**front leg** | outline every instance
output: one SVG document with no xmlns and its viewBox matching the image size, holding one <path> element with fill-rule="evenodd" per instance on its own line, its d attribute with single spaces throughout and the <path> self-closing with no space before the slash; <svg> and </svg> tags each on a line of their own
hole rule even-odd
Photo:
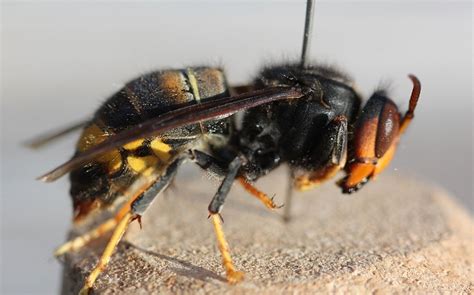
<svg viewBox="0 0 474 295">
<path fill-rule="evenodd" d="M 168 185 L 175 175 L 183 160 L 179 158 L 169 165 L 162 175 L 158 177 L 153 181 L 143 186 L 117 214 L 114 218 L 108 221 L 92 231 L 83 236 L 81 236 L 61 247 L 56 254 L 62 254 L 68 251 L 76 249 L 83 246 L 92 239 L 100 236 L 105 232 L 113 229 L 113 233 L 97 264 L 88 276 L 79 294 L 88 294 L 92 288 L 97 278 L 105 269 L 110 260 L 115 249 L 125 233 L 129 225 L 133 220 L 138 219 L 139 223 L 142 215 L 151 203 Z"/>
<path fill-rule="evenodd" d="M 227 174 L 228 167 L 224 163 L 224 162 L 212 156 L 198 150 L 192 150 L 190 152 L 192 160 L 200 167 L 218 178 L 225 177 Z M 273 202 L 273 198 L 271 198 L 265 193 L 256 188 L 252 183 L 243 176 L 238 177 L 239 182 L 246 191 L 259 200 L 269 209 L 278 209 L 284 206 L 281 205 L 277 205 Z"/>
</svg>

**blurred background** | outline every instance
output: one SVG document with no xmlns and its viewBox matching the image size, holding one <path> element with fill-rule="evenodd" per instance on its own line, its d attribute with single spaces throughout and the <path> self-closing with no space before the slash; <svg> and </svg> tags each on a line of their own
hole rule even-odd
<svg viewBox="0 0 474 295">
<path fill-rule="evenodd" d="M 225 68 L 229 82 L 237 84 L 251 81 L 264 64 L 299 58 L 303 30 L 305 1 L 192 1 L 186 2 L 150 1 L 128 2 L 58 1 L 50 2 L 2 1 L 1 128 L 1 294 L 53 294 L 60 290 L 60 264 L 52 256 L 53 249 L 63 241 L 70 226 L 71 210 L 67 177 L 53 184 L 45 184 L 34 180 L 36 176 L 70 158 L 77 135 L 69 136 L 56 144 L 40 151 L 31 151 L 20 145 L 23 141 L 37 134 L 89 116 L 105 99 L 129 80 L 156 69 L 185 67 L 191 65 L 220 65 Z M 406 75 L 413 72 L 420 78 L 423 88 L 415 120 L 402 140 L 396 157 L 389 169 L 392 173 L 422 179 L 449 190 L 471 213 L 474 208 L 472 189 L 473 172 L 472 93 L 472 3 L 459 1 L 393 1 L 317 1 L 314 35 L 311 56 L 313 60 L 334 64 L 344 69 L 356 80 L 358 87 L 366 97 L 381 84 L 389 84 L 392 97 L 402 110 L 406 109 L 412 85 Z M 363 198 L 364 190 L 356 195 Z"/>
</svg>

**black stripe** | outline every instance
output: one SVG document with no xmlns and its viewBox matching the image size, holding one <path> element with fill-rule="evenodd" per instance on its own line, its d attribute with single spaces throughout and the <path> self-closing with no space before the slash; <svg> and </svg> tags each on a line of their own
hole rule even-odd
<svg viewBox="0 0 474 295">
<path fill-rule="evenodd" d="M 100 120 L 108 127 L 109 127 L 116 133 L 123 130 L 132 125 L 135 125 L 143 121 L 140 115 L 130 101 L 128 97 L 126 89 L 123 89 L 117 93 L 106 101 L 97 112 L 95 117 Z"/>
</svg>

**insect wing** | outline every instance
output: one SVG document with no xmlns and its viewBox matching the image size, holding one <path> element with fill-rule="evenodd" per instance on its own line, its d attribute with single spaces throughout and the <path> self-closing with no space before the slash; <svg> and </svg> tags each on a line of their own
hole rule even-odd
<svg viewBox="0 0 474 295">
<path fill-rule="evenodd" d="M 38 178 L 43 181 L 48 182 L 54 181 L 70 171 L 79 167 L 91 161 L 99 155 L 108 151 L 137 139 L 156 135 L 172 129 L 218 117 L 229 116 L 239 111 L 251 108 L 274 101 L 296 99 L 304 95 L 300 89 L 287 87 L 272 87 L 235 96 L 212 100 L 201 103 L 180 108 L 169 112 L 134 126 L 129 129 L 115 135 L 95 146 L 76 156 L 67 162 Z"/>
<path fill-rule="evenodd" d="M 33 138 L 25 142 L 26 146 L 33 149 L 41 148 L 55 141 L 64 136 L 80 129 L 87 125 L 90 121 L 90 119 L 85 119 L 87 120 L 82 120 L 71 124 L 67 126 L 60 129 L 51 131 L 40 135 Z"/>
</svg>

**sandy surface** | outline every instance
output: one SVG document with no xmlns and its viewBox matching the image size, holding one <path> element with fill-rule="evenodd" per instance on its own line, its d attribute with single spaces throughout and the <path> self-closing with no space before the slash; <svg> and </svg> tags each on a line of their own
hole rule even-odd
<svg viewBox="0 0 474 295">
<path fill-rule="evenodd" d="M 473 221 L 446 193 L 413 180 L 386 175 L 364 188 L 365 194 L 341 195 L 333 185 L 327 185 L 318 190 L 295 195 L 293 206 L 294 219 L 288 224 L 281 222 L 280 212 L 270 212 L 235 184 L 223 211 L 224 225 L 237 267 L 246 272 L 246 280 L 235 287 L 225 284 L 225 276 L 206 209 L 216 185 L 209 185 L 206 179 L 198 179 L 163 195 L 147 213 L 143 221 L 143 231 L 135 223 L 119 247 L 107 270 L 96 282 L 95 290 L 98 294 L 199 293 L 219 294 L 223 293 L 248 294 L 299 292 L 327 292 L 342 293 L 346 291 L 378 292 L 428 292 L 471 293 L 473 284 Z M 80 252 L 66 257 L 63 294 L 77 291 L 83 279 L 96 261 L 105 241 L 103 240 L 92 244 Z M 258 186 L 270 194 L 277 193 L 277 201 L 283 202 L 284 172 L 260 182 Z"/>
</svg>

